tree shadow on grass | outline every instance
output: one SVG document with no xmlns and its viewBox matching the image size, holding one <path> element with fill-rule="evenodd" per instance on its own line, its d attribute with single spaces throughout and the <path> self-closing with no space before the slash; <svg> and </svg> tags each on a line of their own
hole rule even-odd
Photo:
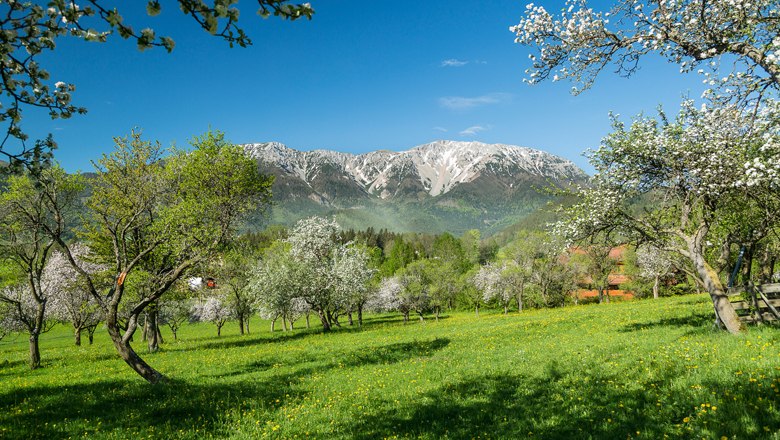
<svg viewBox="0 0 780 440">
<path fill-rule="evenodd" d="M 553 361 L 541 377 L 531 377 L 520 374 L 496 375 L 483 375 L 444 385 L 400 405 L 389 401 L 375 403 L 380 412 L 368 416 L 356 417 L 339 427 L 340 434 L 357 439 L 370 439 L 391 437 L 437 439 L 443 438 L 466 439 L 481 437 L 504 439 L 535 438 L 564 439 L 689 438 L 720 438 L 723 434 L 730 438 L 757 438 L 763 426 L 778 428 L 780 415 L 768 405 L 746 409 L 742 402 L 702 414 L 695 409 L 701 404 L 701 395 L 690 389 L 678 389 L 672 385 L 682 373 L 664 372 L 662 383 L 633 383 L 619 372 L 593 377 L 583 377 L 580 370 L 566 370 Z M 753 386 L 740 391 L 740 398 L 752 401 L 758 396 L 771 397 L 766 381 L 763 387 Z M 744 423 L 746 417 L 754 423 Z"/>
<path fill-rule="evenodd" d="M 294 363 L 312 371 L 323 372 L 334 368 L 355 367 L 360 367 L 368 365 L 393 364 L 417 357 L 428 357 L 449 345 L 450 340 L 446 338 L 439 338 L 427 341 L 416 341 L 369 347 L 362 347 L 356 350 L 333 354 L 328 359 L 316 358 L 304 359 Z M 275 366 L 275 361 L 266 359 L 249 363 L 233 371 L 218 375 L 224 377 L 246 375 L 269 370 Z"/>
<path fill-rule="evenodd" d="M 624 326 L 619 330 L 622 332 L 632 332 L 660 327 L 690 327 L 702 331 L 709 331 L 713 329 L 714 321 L 714 316 L 710 313 L 695 313 L 688 316 L 680 317 L 664 318 L 652 321 L 632 323 Z"/>
<path fill-rule="evenodd" d="M 231 383 L 197 384 L 180 381 L 171 381 L 163 385 L 152 386 L 142 382 L 110 381 L 61 387 L 37 387 L 12 391 L 0 396 L 0 406 L 7 408 L 33 401 L 34 405 L 29 411 L 13 414 L 6 410 L 0 415 L 0 425 L 5 427 L 0 437 L 11 439 L 45 439 L 113 434 L 117 438 L 138 437 L 132 433 L 165 432 L 169 435 L 181 430 L 191 436 L 198 430 L 199 435 L 219 437 L 224 426 L 220 423 L 227 411 L 261 405 L 278 406 L 291 399 L 299 398 L 302 393 L 290 385 L 311 371 L 302 370 L 290 375 L 277 375 L 263 381 L 249 381 L 239 384 Z"/>
<path fill-rule="evenodd" d="M 222 349 L 248 347 L 265 344 L 281 343 L 300 339 L 316 333 L 310 329 L 300 331 L 296 330 L 291 332 L 281 332 L 280 334 L 266 335 L 249 335 L 249 337 L 233 336 L 232 337 L 214 338 L 213 342 L 209 342 L 193 347 L 182 348 L 183 351 L 191 350 L 212 349 Z"/>
<path fill-rule="evenodd" d="M 206 349 L 223 349 L 248 347 L 265 344 L 282 343 L 302 339 L 314 335 L 336 335 L 344 333 L 353 333 L 371 330 L 374 327 L 379 327 L 389 323 L 398 325 L 403 324 L 402 317 L 392 317 L 366 318 L 362 327 L 358 326 L 356 322 L 351 326 L 345 323 L 335 327 L 329 332 L 323 332 L 321 328 L 317 326 L 310 328 L 303 328 L 290 331 L 278 331 L 272 334 L 266 333 L 254 333 L 250 335 L 201 338 L 200 341 L 209 341 L 196 346 L 180 348 L 170 348 L 171 351 L 182 351 Z M 441 316 L 439 320 L 446 320 L 449 316 Z M 412 325 L 419 321 L 415 320 L 406 325 Z M 426 318 L 426 322 L 433 321 Z"/>
<path fill-rule="evenodd" d="M 389 364 L 397 363 L 409 359 L 419 357 L 427 357 L 449 345 L 450 340 L 446 338 L 439 338 L 429 341 L 416 341 L 363 348 L 344 355 L 342 365 L 353 367 L 358 367 L 366 365 Z"/>
<path fill-rule="evenodd" d="M 0 407 L 10 409 L 0 413 L 0 437 L 12 439 L 52 438 L 109 435 L 121 438 L 137 437 L 134 433 L 156 432 L 158 436 L 183 431 L 183 436 L 207 436 L 222 437 L 230 434 L 225 423 L 225 412 L 260 407 L 272 411 L 288 402 L 303 398 L 308 392 L 301 389 L 300 383 L 315 373 L 321 374 L 329 369 L 400 362 L 416 357 L 432 355 L 449 344 L 449 339 L 426 340 L 364 348 L 344 353 L 336 359 L 313 359 L 309 362 L 297 364 L 295 371 L 279 374 L 266 374 L 237 382 L 216 380 L 192 382 L 174 380 L 161 385 L 152 386 L 140 381 L 108 381 L 68 386 L 36 387 L 16 390 L 0 395 Z M 268 372 L 274 365 L 272 361 L 250 362 L 244 368 L 222 376 Z M 10 411 L 18 405 L 31 408 L 31 411 Z"/>
</svg>

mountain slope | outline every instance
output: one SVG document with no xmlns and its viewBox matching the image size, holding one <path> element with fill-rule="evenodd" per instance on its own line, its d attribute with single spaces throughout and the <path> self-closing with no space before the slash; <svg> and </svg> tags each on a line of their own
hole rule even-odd
<svg viewBox="0 0 780 440">
<path fill-rule="evenodd" d="M 477 228 L 489 233 L 520 219 L 551 199 L 537 190 L 551 184 L 564 185 L 586 182 L 588 176 L 571 162 L 543 151 L 509 145 L 472 142 L 437 141 L 400 152 L 378 151 L 356 155 L 325 150 L 297 151 L 276 142 L 244 145 L 247 153 L 257 160 L 262 171 L 275 175 L 274 196 L 276 204 L 272 210 L 271 221 L 288 224 L 308 215 L 335 215 L 343 227 L 364 228 L 370 226 L 400 231 L 443 232 L 459 233 L 472 228 Z"/>
</svg>

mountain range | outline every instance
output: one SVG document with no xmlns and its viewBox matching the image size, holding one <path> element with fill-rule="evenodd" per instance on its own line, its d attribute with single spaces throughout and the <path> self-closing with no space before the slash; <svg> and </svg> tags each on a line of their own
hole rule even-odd
<svg viewBox="0 0 780 440">
<path fill-rule="evenodd" d="M 246 152 L 257 161 L 261 171 L 276 176 L 273 191 L 275 203 L 270 212 L 270 222 L 290 225 L 299 219 L 312 215 L 334 216 L 342 227 L 360 229 L 368 228 L 437 233 L 447 231 L 458 235 L 468 229 L 478 229 L 489 235 L 517 221 L 542 206 L 553 197 L 541 190 L 552 185 L 562 186 L 585 183 L 589 177 L 572 162 L 546 152 L 519 146 L 440 140 L 399 152 L 383 150 L 356 155 L 328 150 L 297 151 L 277 142 L 244 144 Z"/>
</svg>

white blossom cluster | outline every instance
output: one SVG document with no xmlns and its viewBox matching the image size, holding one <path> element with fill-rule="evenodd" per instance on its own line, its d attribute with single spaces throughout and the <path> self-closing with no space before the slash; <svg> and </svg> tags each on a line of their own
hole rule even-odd
<svg viewBox="0 0 780 440">
<path fill-rule="evenodd" d="M 367 304 L 367 308 L 372 311 L 381 312 L 396 311 L 400 309 L 402 302 L 401 294 L 403 290 L 403 287 L 398 277 L 389 277 L 383 279 L 381 282 L 376 295 L 373 295 Z"/>
<path fill-rule="evenodd" d="M 780 124 L 780 103 L 765 97 L 760 107 L 745 108 L 736 103 L 709 103 L 697 107 L 692 100 L 685 100 L 676 118 L 671 119 L 662 113 L 659 118 L 638 117 L 628 126 L 614 118 L 614 131 L 606 137 L 598 149 L 589 153 L 591 162 L 597 171 L 589 187 L 580 189 L 578 203 L 566 209 L 564 219 L 553 225 L 553 232 L 572 241 L 603 229 L 625 227 L 638 232 L 638 225 L 647 232 L 660 228 L 662 217 L 671 215 L 679 209 L 691 209 L 704 203 L 710 211 L 731 199 L 739 203 L 749 198 L 764 206 L 776 199 L 780 188 Z M 652 199 L 654 204 L 650 210 L 654 215 L 637 222 L 630 212 L 630 201 L 645 197 Z"/>
<path fill-rule="evenodd" d="M 538 55 L 531 55 L 532 67 L 527 70 L 527 82 L 535 83 L 548 78 L 553 80 L 570 79 L 576 84 L 575 93 L 591 86 L 597 74 L 611 63 L 621 75 L 630 76 L 636 69 L 640 58 L 650 53 L 657 53 L 680 66 L 682 72 L 695 71 L 704 74 L 706 83 L 723 88 L 726 94 L 750 95 L 768 84 L 776 88 L 780 82 L 779 52 L 780 8 L 775 0 L 620 0 L 608 11 L 596 11 L 584 0 L 567 0 L 563 9 L 557 14 L 552 14 L 542 6 L 529 4 L 518 24 L 509 28 L 517 43 L 537 47 Z M 735 71 L 743 73 L 719 77 L 720 57 L 725 54 L 735 55 L 738 61 Z"/>
<path fill-rule="evenodd" d="M 85 286 L 84 281 L 62 252 L 54 251 L 45 266 L 42 279 L 51 301 L 47 306 L 51 310 L 54 317 L 63 322 L 69 321 L 78 327 L 88 325 L 94 325 L 102 319 L 103 314 L 96 300 Z M 91 274 L 95 274 L 105 270 L 105 266 L 89 261 L 90 250 L 88 247 L 80 244 L 76 244 L 70 247 L 71 254 L 81 268 Z"/>
<path fill-rule="evenodd" d="M 591 155 L 598 172 L 596 179 L 602 188 L 618 188 L 623 192 L 644 192 L 653 187 L 675 188 L 698 195 L 718 197 L 736 190 L 765 184 L 769 187 L 777 186 L 780 167 L 780 132 L 776 123 L 780 114 L 780 107 L 776 101 L 766 99 L 760 110 L 745 109 L 735 104 L 725 105 L 703 105 L 697 109 L 692 99 L 685 101 L 676 120 L 667 124 L 652 118 L 637 118 L 628 130 L 618 123 L 614 132 L 607 137 L 601 147 Z"/>
<path fill-rule="evenodd" d="M 481 267 L 474 277 L 473 282 L 475 286 L 483 292 L 483 301 L 488 302 L 494 299 L 498 300 L 501 305 L 508 304 L 513 295 L 512 286 L 513 282 L 512 278 L 504 275 L 508 268 L 506 261 L 501 264 L 493 263 L 489 263 Z"/>
<path fill-rule="evenodd" d="M 653 245 L 645 245 L 639 247 L 636 252 L 637 256 L 637 264 L 640 270 L 640 275 L 647 278 L 663 277 L 669 273 L 675 265 L 671 255 L 667 252 Z"/>
<path fill-rule="evenodd" d="M 554 236 L 560 237 L 562 240 L 560 253 L 574 242 L 588 235 L 593 231 L 599 230 L 603 226 L 611 224 L 627 200 L 627 193 L 614 186 L 601 183 L 596 183 L 593 187 L 579 188 L 578 192 L 579 202 L 565 210 L 563 219 L 548 225 L 548 228 Z M 599 182 L 598 175 L 594 182 Z"/>
<path fill-rule="evenodd" d="M 0 293 L 8 307 L 4 307 L 4 312 L 0 317 L 0 329 L 9 332 L 16 332 L 29 331 L 39 307 L 29 292 L 29 287 L 22 285 L 3 288 Z M 54 319 L 50 310 L 46 309 L 44 315 L 44 322 L 49 321 Z"/>
<path fill-rule="evenodd" d="M 191 320 L 195 322 L 211 322 L 220 325 L 232 317 L 230 308 L 226 301 L 216 296 L 212 296 L 207 298 L 204 302 L 199 302 L 192 306 L 191 311 Z"/>
<path fill-rule="evenodd" d="M 268 254 L 253 271 L 250 286 L 256 297 L 256 303 L 261 315 L 267 319 L 286 318 L 293 321 L 302 314 L 314 311 L 323 316 L 329 314 L 336 315 L 362 308 L 375 292 L 367 286 L 375 271 L 368 266 L 369 257 L 365 249 L 349 244 L 341 244 L 336 241 L 338 226 L 334 220 L 317 217 L 312 217 L 299 221 L 284 244 L 284 248 Z"/>
</svg>

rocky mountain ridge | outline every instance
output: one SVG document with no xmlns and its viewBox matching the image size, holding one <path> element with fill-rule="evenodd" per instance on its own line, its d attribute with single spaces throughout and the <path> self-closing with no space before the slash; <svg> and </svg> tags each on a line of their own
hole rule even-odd
<svg viewBox="0 0 780 440">
<path fill-rule="evenodd" d="M 543 151 L 503 144 L 488 144 L 477 142 L 437 141 L 399 152 L 382 150 L 357 155 L 327 150 L 298 151 L 276 142 L 244 144 L 247 154 L 256 159 L 261 170 L 277 176 L 273 189 L 275 203 L 269 222 L 289 224 L 309 215 L 334 215 L 342 226 L 362 229 L 370 226 L 398 231 L 440 232 L 447 231 L 456 233 L 473 228 L 494 232 L 544 205 L 552 197 L 538 190 L 551 184 L 562 186 L 586 182 L 588 176 L 572 162 Z"/>
<path fill-rule="evenodd" d="M 248 153 L 256 159 L 274 165 L 308 183 L 316 179 L 324 165 L 334 166 L 350 177 L 367 193 L 386 199 L 395 196 L 393 182 L 398 183 L 397 175 L 417 175 L 422 186 L 429 195 L 434 197 L 448 192 L 460 184 L 473 181 L 489 167 L 515 174 L 519 172 L 560 181 L 577 181 L 587 179 L 586 174 L 570 161 L 540 150 L 503 144 L 487 144 L 479 142 L 461 142 L 444 140 L 421 145 L 406 151 L 397 152 L 382 150 L 357 155 L 327 150 L 297 151 L 277 142 L 250 144 L 243 145 Z"/>
</svg>

